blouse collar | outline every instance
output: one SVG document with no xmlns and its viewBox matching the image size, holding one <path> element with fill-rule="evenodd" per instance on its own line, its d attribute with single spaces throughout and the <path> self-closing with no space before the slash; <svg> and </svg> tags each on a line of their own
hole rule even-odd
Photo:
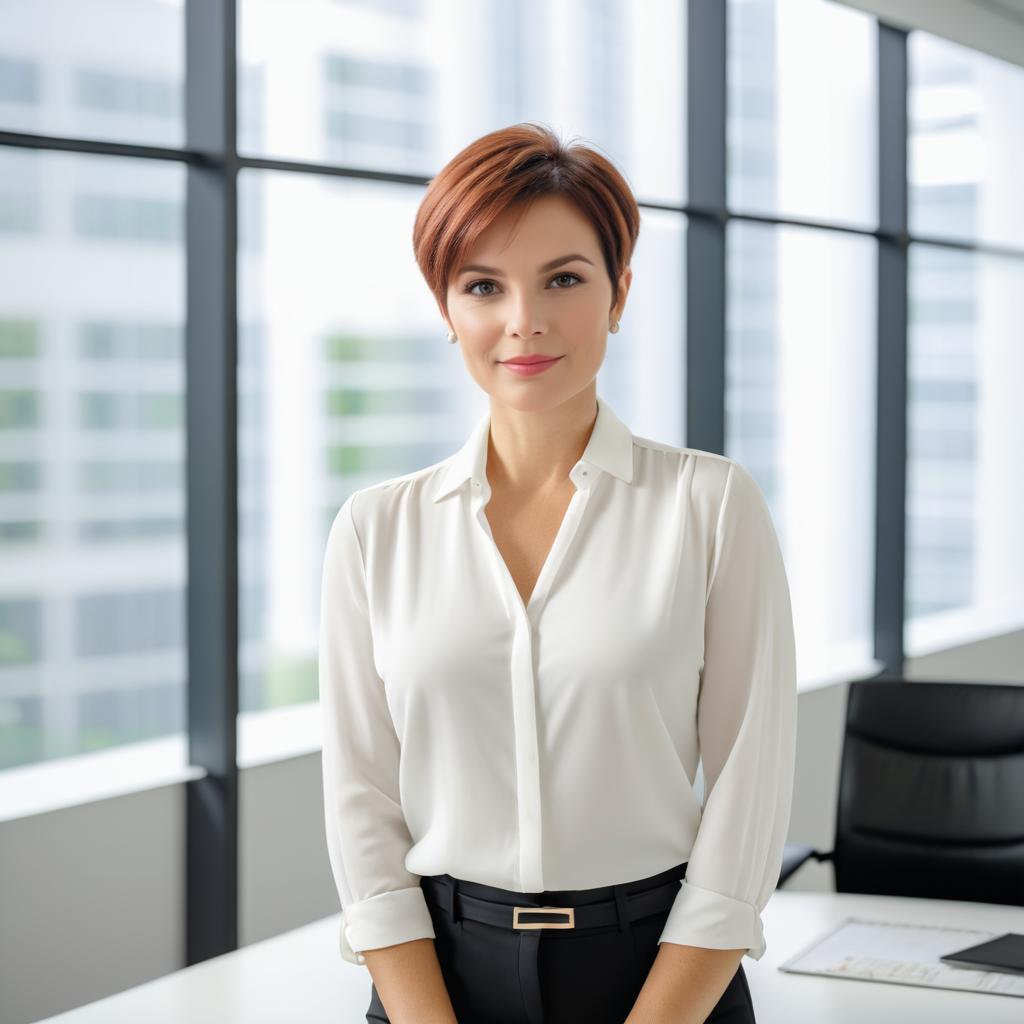
<svg viewBox="0 0 1024 1024">
<path fill-rule="evenodd" d="M 569 475 L 579 487 L 578 474 L 582 465 L 606 471 L 627 483 L 633 481 L 633 435 L 631 429 L 618 418 L 604 399 L 598 394 L 597 399 L 598 410 L 590 438 L 582 456 Z M 482 489 L 485 477 L 490 421 L 490 411 L 481 416 L 463 447 L 447 460 L 432 499 L 435 503 L 456 490 L 468 480 L 475 481 Z"/>
</svg>

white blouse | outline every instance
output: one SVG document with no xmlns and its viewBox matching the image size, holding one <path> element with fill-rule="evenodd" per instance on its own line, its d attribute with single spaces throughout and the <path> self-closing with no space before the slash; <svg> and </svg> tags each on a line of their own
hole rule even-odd
<svg viewBox="0 0 1024 1024">
<path fill-rule="evenodd" d="M 761 913 L 778 881 L 791 807 L 797 716 L 795 649 L 790 597 L 781 551 L 765 499 L 749 472 L 731 458 L 636 437 L 599 395 L 596 421 L 584 453 L 569 474 L 576 490 L 525 607 L 484 516 L 491 490 L 485 473 L 490 419 L 485 413 L 461 450 L 437 464 L 357 490 L 340 507 L 329 532 L 323 565 L 319 665 L 326 842 L 342 910 L 340 949 L 344 961 L 366 963 L 359 951 L 436 935 L 418 879 L 439 873 L 519 892 L 592 888 L 645 878 L 685 861 L 689 863 L 659 940 L 709 948 L 742 948 L 756 961 L 766 952 Z M 693 789 L 699 758 L 703 764 L 703 804 Z"/>
</svg>

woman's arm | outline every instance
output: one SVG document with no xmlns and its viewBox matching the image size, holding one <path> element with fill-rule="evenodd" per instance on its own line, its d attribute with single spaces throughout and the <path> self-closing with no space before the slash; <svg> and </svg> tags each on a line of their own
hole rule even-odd
<svg viewBox="0 0 1024 1024">
<path fill-rule="evenodd" d="M 653 965 L 625 1024 L 703 1024 L 720 999 L 737 971 L 746 949 L 715 949 L 682 945 L 666 941 L 661 943 Z"/>
<path fill-rule="evenodd" d="M 458 1024 L 444 981 L 434 940 L 421 938 L 386 947 L 364 950 L 363 955 L 389 1019 L 394 1024 Z"/>
<path fill-rule="evenodd" d="M 761 914 L 777 884 L 791 808 L 797 717 L 795 645 L 790 598 L 782 555 L 766 501 L 750 473 L 736 462 L 729 466 L 718 517 L 707 591 L 703 658 L 697 708 L 697 727 L 705 787 L 701 818 L 680 889 L 660 937 L 658 954 L 629 1020 L 630 1024 L 666 1022 L 700 1024 L 714 1008 L 746 955 L 759 960 L 766 950 Z"/>
<path fill-rule="evenodd" d="M 377 671 L 362 546 L 356 527 L 356 491 L 343 503 L 329 531 L 323 564 L 319 656 L 319 693 L 323 741 L 322 754 L 325 831 L 329 859 L 343 913 L 339 937 L 339 952 L 346 961 L 363 965 L 362 950 L 388 947 L 418 939 L 435 939 L 435 930 L 418 874 L 407 869 L 404 862 L 413 843 L 402 806 L 400 779 L 401 744 L 390 710 L 385 685 Z"/>
</svg>

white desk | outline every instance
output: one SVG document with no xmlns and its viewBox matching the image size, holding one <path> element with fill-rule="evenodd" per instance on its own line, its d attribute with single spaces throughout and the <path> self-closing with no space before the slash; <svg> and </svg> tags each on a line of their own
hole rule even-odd
<svg viewBox="0 0 1024 1024">
<path fill-rule="evenodd" d="M 1024 908 L 989 904 L 779 890 L 773 896 L 764 913 L 768 949 L 760 961 L 743 960 L 755 1003 L 758 1024 L 897 1024 L 924 1021 L 934 1024 L 1018 1024 L 1024 1017 L 1024 1000 L 1003 995 L 936 990 L 885 983 L 794 974 L 778 971 L 778 965 L 831 930 L 848 915 L 874 919 L 988 929 L 995 932 L 1024 931 Z M 367 968 L 342 961 L 337 949 L 338 914 L 312 924 L 179 971 L 102 1000 L 47 1019 L 56 1024 L 282 1024 L 365 1024 L 371 981 Z"/>
<path fill-rule="evenodd" d="M 1024 999 L 1004 995 L 932 989 L 881 982 L 815 976 L 778 971 L 778 966 L 852 916 L 901 923 L 984 929 L 999 933 L 1024 930 L 1024 907 L 970 902 L 829 893 L 789 892 L 784 889 L 774 893 L 764 913 L 767 950 L 759 962 L 743 961 L 754 1001 L 758 1024 L 917 1024 L 999 1024 L 1024 1021 Z"/>
</svg>

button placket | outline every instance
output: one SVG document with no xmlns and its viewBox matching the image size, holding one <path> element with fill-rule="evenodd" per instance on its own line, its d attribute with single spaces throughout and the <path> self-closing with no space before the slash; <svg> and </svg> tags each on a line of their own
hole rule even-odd
<svg viewBox="0 0 1024 1024">
<path fill-rule="evenodd" d="M 535 681 L 533 669 L 533 644 L 532 629 L 524 612 L 520 608 L 516 613 L 516 624 L 513 645 L 512 672 L 514 739 L 516 753 L 518 814 L 520 838 L 520 875 L 523 891 L 543 891 L 542 832 Z"/>
<path fill-rule="evenodd" d="M 524 604 L 494 539 L 484 509 L 491 493 L 489 486 L 476 478 L 472 479 L 472 510 L 491 545 L 492 563 L 506 609 L 514 623 L 511 662 L 511 674 L 518 824 L 520 841 L 520 881 L 523 891 L 544 891 L 540 761 L 540 738 L 537 718 L 538 682 L 534 668 L 534 636 L 550 587 L 577 532 L 581 516 L 589 498 L 591 484 L 588 471 L 577 464 L 569 475 L 576 488 L 528 602 Z"/>
</svg>

